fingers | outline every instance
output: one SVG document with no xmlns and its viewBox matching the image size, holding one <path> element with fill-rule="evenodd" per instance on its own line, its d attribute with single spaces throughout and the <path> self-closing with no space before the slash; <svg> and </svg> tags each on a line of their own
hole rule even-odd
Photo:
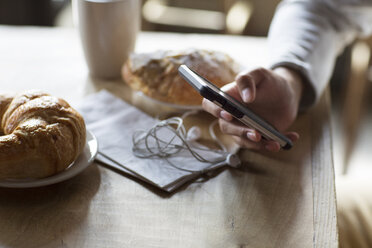
<svg viewBox="0 0 372 248">
<path fill-rule="evenodd" d="M 225 134 L 231 135 L 236 143 L 241 147 L 250 149 L 255 150 L 266 150 L 272 152 L 277 152 L 281 150 L 280 144 L 276 141 L 263 139 L 260 133 L 255 130 L 248 127 L 244 125 L 240 125 L 233 121 L 228 121 L 221 119 L 219 121 L 220 130 Z M 285 134 L 292 142 L 296 142 L 299 138 L 299 134 L 295 132 L 288 132 Z"/>
<path fill-rule="evenodd" d="M 202 102 L 202 106 L 204 110 L 208 112 L 214 116 L 218 118 L 220 117 L 220 112 L 223 110 L 215 104 L 210 101 L 209 100 L 204 98 Z"/>
<path fill-rule="evenodd" d="M 246 103 L 251 103 L 255 100 L 256 96 L 256 88 L 259 84 L 265 77 L 265 76 L 268 72 L 269 71 L 263 68 L 259 68 L 252 71 L 239 74 L 236 78 L 236 83 L 238 87 L 242 100 Z"/>
<path fill-rule="evenodd" d="M 221 131 L 225 134 L 231 135 L 244 138 L 244 139 L 248 139 L 254 142 L 259 142 L 261 139 L 261 135 L 255 130 L 248 127 L 244 125 L 239 125 L 235 123 L 221 119 L 219 121 L 219 126 Z"/>
<path fill-rule="evenodd" d="M 264 145 L 263 147 L 262 143 L 253 142 L 247 139 L 241 137 L 233 136 L 232 135 L 234 142 L 240 146 L 240 147 L 245 148 L 251 150 L 259 151 L 260 150 L 264 150 Z"/>
<path fill-rule="evenodd" d="M 292 142 L 296 142 L 299 138 L 299 134 L 295 132 L 288 132 L 285 134 Z"/>
<path fill-rule="evenodd" d="M 270 141 L 262 139 L 262 135 L 255 130 L 249 128 L 244 125 L 238 125 L 235 123 L 220 119 L 219 124 L 221 131 L 225 134 L 232 135 L 234 140 L 239 146 L 250 149 L 255 150 L 265 150 L 265 149 L 269 151 L 276 152 L 280 150 L 280 146 L 278 142 L 274 141 Z"/>
<path fill-rule="evenodd" d="M 231 121 L 233 120 L 233 116 L 229 113 L 225 111 L 212 102 L 207 99 L 203 99 L 202 104 L 203 109 L 208 112 L 214 116 L 218 118 L 221 118 L 227 121 Z"/>
<path fill-rule="evenodd" d="M 262 139 L 260 142 L 254 142 L 244 137 L 232 136 L 235 142 L 241 147 L 246 148 L 252 150 L 258 150 L 256 151 L 262 150 L 260 151 L 266 150 L 272 152 L 276 152 L 280 151 L 281 148 L 278 142 L 274 141 L 267 141 Z"/>
<path fill-rule="evenodd" d="M 227 121 L 231 121 L 233 120 L 233 116 L 231 114 L 224 110 L 223 109 L 220 113 L 220 118 L 221 118 Z"/>
</svg>

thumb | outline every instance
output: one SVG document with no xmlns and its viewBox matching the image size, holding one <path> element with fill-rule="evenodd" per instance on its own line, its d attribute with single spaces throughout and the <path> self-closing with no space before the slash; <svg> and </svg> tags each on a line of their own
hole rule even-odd
<svg viewBox="0 0 372 248">
<path fill-rule="evenodd" d="M 261 82 L 265 75 L 264 76 L 265 69 L 263 68 L 259 68 L 248 72 L 239 74 L 236 78 L 236 83 L 238 87 L 242 100 L 246 103 L 251 103 L 255 100 L 256 96 L 256 88 L 260 82 Z"/>
</svg>

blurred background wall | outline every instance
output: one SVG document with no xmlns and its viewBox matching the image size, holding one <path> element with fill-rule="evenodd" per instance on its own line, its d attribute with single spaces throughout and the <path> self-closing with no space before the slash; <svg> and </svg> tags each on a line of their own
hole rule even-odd
<svg viewBox="0 0 372 248">
<path fill-rule="evenodd" d="M 142 29 L 146 31 L 159 31 L 209 33 L 232 34 L 264 36 L 266 35 L 272 17 L 279 0 L 186 0 L 142 0 Z M 61 19 L 61 16 L 68 16 L 70 10 L 71 0 L 0 0 L 0 24 L 17 25 L 34 25 L 43 26 L 66 25 L 67 19 Z"/>
<path fill-rule="evenodd" d="M 56 16 L 69 4 L 69 0 L 0 0 L 0 24 L 17 25 L 26 25 L 49 26 L 53 26 L 55 23 Z"/>
</svg>

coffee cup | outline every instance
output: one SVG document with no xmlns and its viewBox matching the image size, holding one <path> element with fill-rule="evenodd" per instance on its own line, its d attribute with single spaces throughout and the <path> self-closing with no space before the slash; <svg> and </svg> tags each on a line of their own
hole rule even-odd
<svg viewBox="0 0 372 248">
<path fill-rule="evenodd" d="M 137 35 L 140 29 L 140 21 L 141 17 L 140 12 L 141 4 L 141 0 L 76 0 L 74 4 L 76 18 L 85 57 L 90 74 L 94 77 L 105 79 L 113 79 L 121 77 L 121 69 L 129 55 L 134 50 Z"/>
</svg>

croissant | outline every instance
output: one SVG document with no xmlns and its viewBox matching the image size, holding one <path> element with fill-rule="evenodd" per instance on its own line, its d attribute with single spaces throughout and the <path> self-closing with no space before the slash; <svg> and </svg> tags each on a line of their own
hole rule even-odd
<svg viewBox="0 0 372 248">
<path fill-rule="evenodd" d="M 84 121 L 81 115 L 75 110 L 64 100 L 39 91 L 30 91 L 15 95 L 0 95 L 0 179 L 12 179 L 43 178 L 53 175 L 67 168 L 79 155 L 84 149 L 86 137 L 86 130 Z"/>
</svg>

